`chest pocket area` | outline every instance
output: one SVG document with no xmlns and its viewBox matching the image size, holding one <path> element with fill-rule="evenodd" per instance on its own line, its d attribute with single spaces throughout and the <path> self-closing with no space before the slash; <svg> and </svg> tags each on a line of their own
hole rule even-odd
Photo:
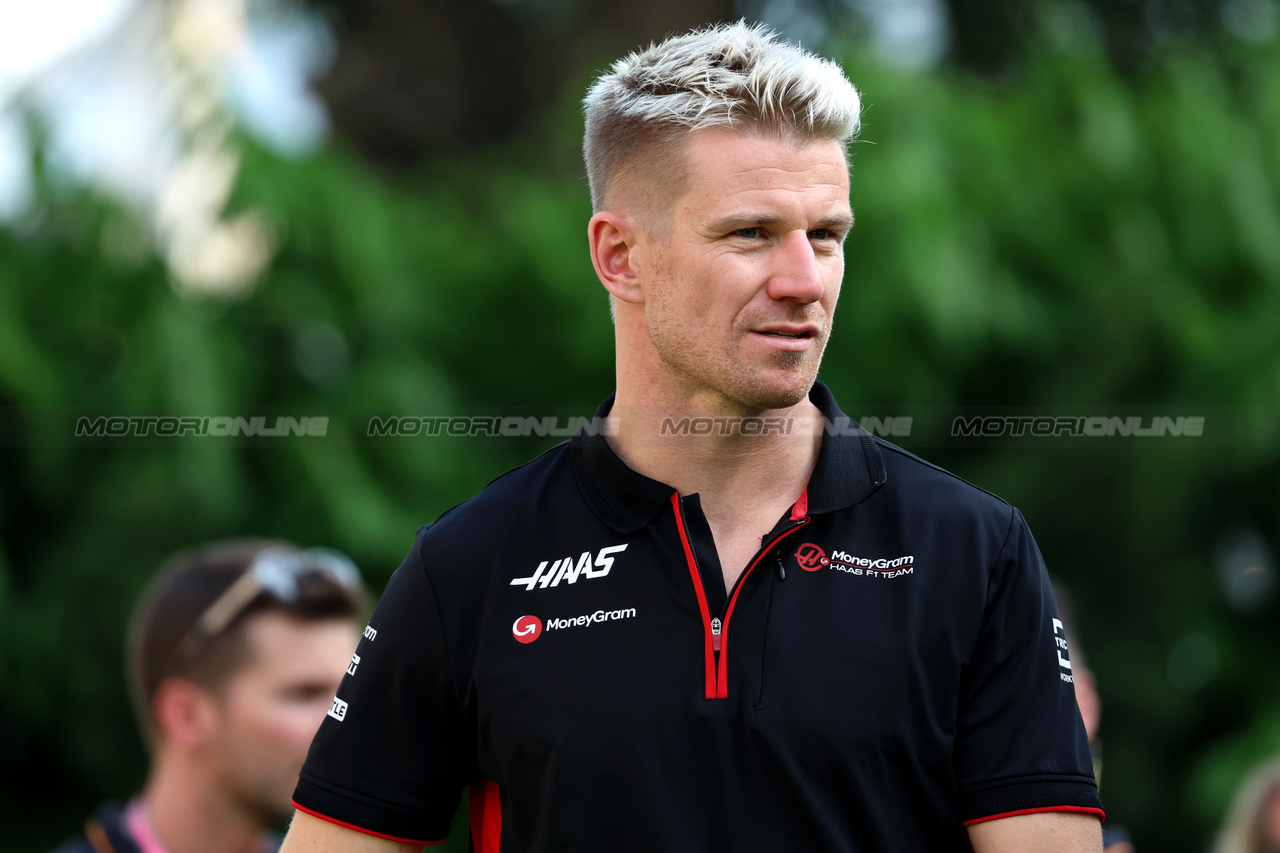
<svg viewBox="0 0 1280 853">
<path fill-rule="evenodd" d="M 940 628 L 923 618 L 909 577 L 887 578 L 839 574 L 830 568 L 810 573 L 788 571 L 786 580 L 774 580 L 764 644 L 759 695 L 755 707 L 762 724 L 786 738 L 790 745 L 821 760 L 834 751 L 854 756 L 949 751 L 954 738 L 959 672 L 957 659 Z"/>
</svg>

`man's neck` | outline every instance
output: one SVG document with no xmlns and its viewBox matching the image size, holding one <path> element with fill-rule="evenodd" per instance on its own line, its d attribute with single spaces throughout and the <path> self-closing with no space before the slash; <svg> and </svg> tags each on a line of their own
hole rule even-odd
<svg viewBox="0 0 1280 853">
<path fill-rule="evenodd" d="M 807 399 L 784 409 L 744 411 L 736 407 L 702 401 L 663 404 L 657 394 L 637 403 L 620 388 L 607 424 L 610 446 L 631 469 L 675 488 L 682 495 L 697 493 L 716 545 L 726 591 L 731 589 L 769 532 L 806 489 L 820 450 L 822 412 Z"/>
<path fill-rule="evenodd" d="M 166 763 L 161 760 L 153 770 L 150 780 L 139 798 L 156 834 L 168 853 L 262 853 L 264 827 L 217 791 L 212 780 L 200 777 L 195 769 Z"/>
<path fill-rule="evenodd" d="M 821 443 L 821 411 L 806 399 L 786 409 L 746 410 L 731 406 L 696 402 L 671 405 L 626 399 L 620 392 L 610 413 L 607 433 L 611 447 L 632 469 L 675 488 L 682 494 L 699 493 L 704 506 L 724 501 L 738 502 L 745 494 L 795 492 L 798 497 L 813 470 Z"/>
<path fill-rule="evenodd" d="M 635 394 L 620 386 L 609 420 L 607 433 L 612 448 L 629 467 L 686 495 L 697 493 L 719 550 L 727 588 L 732 585 L 745 563 L 774 524 L 803 493 L 814 469 L 820 448 L 822 412 L 806 398 L 785 409 L 747 410 L 714 398 L 670 400 L 659 393 Z"/>
</svg>

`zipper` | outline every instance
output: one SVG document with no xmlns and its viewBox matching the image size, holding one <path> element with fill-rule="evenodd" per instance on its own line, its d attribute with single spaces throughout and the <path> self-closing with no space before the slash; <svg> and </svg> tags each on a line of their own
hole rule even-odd
<svg viewBox="0 0 1280 853">
<path fill-rule="evenodd" d="M 728 698 L 727 679 L 727 632 L 738 594 L 747 577 L 759 562 L 785 538 L 809 523 L 810 519 L 806 516 L 782 531 L 760 550 L 738 579 L 727 601 L 723 617 L 722 635 L 720 644 L 721 650 L 718 656 L 716 681 L 717 685 L 716 698 Z"/>
<path fill-rule="evenodd" d="M 717 697 L 718 687 L 716 679 L 716 659 L 721 646 L 721 633 L 712 634 L 712 621 L 701 578 L 687 532 L 687 525 L 683 510 L 683 505 L 678 492 L 673 492 L 671 502 L 675 511 L 678 531 L 693 585 L 704 627 L 704 667 L 705 679 L 704 690 L 706 698 L 713 699 Z"/>
<path fill-rule="evenodd" d="M 761 548 L 738 578 L 726 599 L 725 607 L 717 618 L 711 616 L 696 559 L 687 532 L 687 524 L 679 492 L 674 492 L 671 499 L 676 515 L 678 530 L 704 626 L 705 699 L 728 698 L 727 679 L 727 631 L 740 589 L 756 565 L 785 538 L 810 522 L 810 518 L 804 512 L 807 508 L 806 496 L 802 496 L 790 517 L 792 524 L 780 532 Z M 781 571 L 781 559 L 779 555 L 779 567 Z"/>
</svg>

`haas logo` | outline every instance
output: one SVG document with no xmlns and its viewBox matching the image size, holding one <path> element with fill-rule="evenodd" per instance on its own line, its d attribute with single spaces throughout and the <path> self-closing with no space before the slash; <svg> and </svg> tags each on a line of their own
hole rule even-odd
<svg viewBox="0 0 1280 853">
<path fill-rule="evenodd" d="M 529 644 L 536 640 L 541 634 L 543 630 L 543 623 L 539 617 L 532 615 L 519 617 L 513 624 L 512 632 L 515 639 L 522 644 Z"/>
<path fill-rule="evenodd" d="M 811 543 L 803 543 L 794 554 L 799 566 L 806 571 L 813 572 L 827 567 L 830 561 L 823 549 L 815 544 Z"/>
<path fill-rule="evenodd" d="M 626 550 L 627 544 L 602 548 L 593 555 L 591 551 L 585 551 L 575 560 L 572 556 L 559 559 L 554 562 L 542 561 L 533 575 L 514 579 L 509 584 L 513 586 L 522 586 L 527 590 L 533 590 L 536 584 L 539 589 L 558 586 L 562 581 L 570 585 L 574 584 L 581 578 L 591 579 L 604 577 L 608 575 L 615 561 L 614 555 Z"/>
</svg>

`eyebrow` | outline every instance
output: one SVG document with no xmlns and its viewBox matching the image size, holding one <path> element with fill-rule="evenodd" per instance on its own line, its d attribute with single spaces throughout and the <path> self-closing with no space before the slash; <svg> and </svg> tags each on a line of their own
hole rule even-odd
<svg viewBox="0 0 1280 853">
<path fill-rule="evenodd" d="M 774 226 L 783 221 L 781 217 L 770 214 L 733 213 L 712 222 L 709 227 L 714 233 L 726 233 L 745 228 Z M 852 228 L 854 221 L 853 215 L 840 213 L 827 216 L 820 220 L 812 230 L 823 229 L 836 229 L 847 231 Z"/>
</svg>

